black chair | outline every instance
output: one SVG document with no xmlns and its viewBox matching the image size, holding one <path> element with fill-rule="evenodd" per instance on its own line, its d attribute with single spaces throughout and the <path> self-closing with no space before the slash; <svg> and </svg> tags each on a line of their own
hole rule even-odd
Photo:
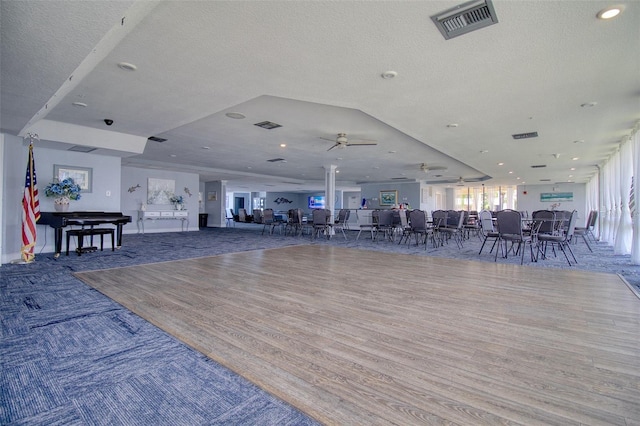
<svg viewBox="0 0 640 426">
<path fill-rule="evenodd" d="M 434 243 L 434 247 L 437 246 L 435 240 L 433 237 L 433 230 L 428 227 L 425 212 L 421 210 L 416 209 L 410 211 L 409 216 L 409 225 L 410 229 L 409 234 L 407 238 L 408 245 L 412 237 L 410 236 L 415 236 L 416 246 L 420 243 L 424 244 L 426 251 L 426 246 L 429 236 L 431 236 Z"/>
<path fill-rule="evenodd" d="M 554 255 L 556 246 L 562 251 L 569 265 L 572 266 L 571 262 L 567 254 L 567 250 L 570 253 L 575 263 L 577 263 L 577 260 L 570 246 L 570 243 L 573 238 L 575 228 L 575 224 L 578 212 L 574 211 L 570 215 L 568 225 L 566 230 L 562 230 L 554 234 L 538 234 L 537 239 L 539 244 L 539 252 L 545 259 L 548 245 L 551 244 Z"/>
<path fill-rule="evenodd" d="M 454 211 L 448 211 L 447 214 L 447 225 L 443 227 L 439 227 L 439 232 L 441 233 L 443 242 L 446 237 L 447 240 L 453 238 L 457 245 L 460 250 L 463 246 L 463 234 L 464 230 L 463 229 L 465 218 L 465 212 L 463 211 L 458 212 Z"/>
<path fill-rule="evenodd" d="M 334 230 L 337 232 L 339 229 L 342 233 L 344 238 L 347 239 L 346 235 L 344 231 L 349 229 L 348 221 L 350 216 L 350 210 L 346 209 L 340 209 L 338 214 L 338 218 L 336 220 L 334 224 Z"/>
<path fill-rule="evenodd" d="M 332 225 L 329 219 L 331 214 L 330 210 L 324 209 L 314 209 L 312 213 L 313 221 L 313 227 L 312 238 L 316 238 L 322 233 L 329 239 L 331 238 L 332 230 Z"/>
<path fill-rule="evenodd" d="M 497 261 L 498 252 L 502 249 L 503 257 L 507 258 L 509 252 L 517 242 L 516 255 L 519 251 L 521 255 L 521 264 L 523 264 L 524 257 L 524 253 L 527 243 L 530 246 L 531 260 L 535 261 L 533 249 L 533 239 L 532 235 L 525 234 L 522 227 L 522 216 L 520 212 L 508 209 L 497 212 L 497 224 L 498 234 L 497 247 L 494 261 Z M 507 242 L 511 242 L 511 248 L 507 247 Z"/>
<path fill-rule="evenodd" d="M 595 210 L 590 211 L 586 222 L 585 227 L 576 227 L 574 231 L 574 236 L 576 240 L 579 235 L 583 240 L 587 246 L 590 251 L 593 252 L 588 241 L 587 237 L 592 237 L 594 244 L 596 240 L 593 234 L 593 230 L 595 226 L 597 220 L 598 212 Z"/>
<path fill-rule="evenodd" d="M 382 232 L 384 238 L 391 240 L 393 239 L 393 232 L 394 228 L 393 221 L 393 210 L 380 210 L 378 214 L 378 220 L 377 225 L 375 229 L 375 233 L 374 238 L 378 241 L 378 235 Z"/>
</svg>

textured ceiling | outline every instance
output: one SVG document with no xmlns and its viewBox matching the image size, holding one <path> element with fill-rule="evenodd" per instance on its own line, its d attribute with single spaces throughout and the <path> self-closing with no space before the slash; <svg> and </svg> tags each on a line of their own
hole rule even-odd
<svg viewBox="0 0 640 426">
<path fill-rule="evenodd" d="M 494 7 L 500 23 L 445 41 L 429 17 L 460 3 L 447 1 L 341 2 L 216 1 L 204 2 L 46 2 L 42 1 L 2 2 L 1 131 L 22 135 L 43 119 L 86 127 L 89 136 L 92 129 L 113 131 L 114 141 L 121 133 L 145 138 L 154 135 L 169 139 L 163 143 L 148 142 L 143 154 L 123 153 L 123 164 L 198 172 L 202 181 L 225 179 L 230 189 L 275 190 L 323 189 L 323 166 L 335 164 L 340 172 L 335 182 L 342 188 L 356 187 L 358 183 L 397 180 L 455 180 L 458 176 L 499 184 L 587 181 L 640 118 L 640 2 L 627 2 L 624 14 L 609 22 L 596 19 L 596 13 L 610 3 L 601 1 L 495 1 Z M 355 146 L 328 151 L 330 140 L 343 131 L 351 139 L 377 140 L 377 146 Z M 63 149 L 74 143 L 40 133 L 43 143 Z M 424 174 L 421 163 L 447 166 L 447 170 Z M 538 138 L 514 141 L 511 134 L 538 131 Z M 253 125 L 267 119 L 283 126 L 269 131 Z M 122 61 L 137 65 L 137 71 L 124 71 L 116 66 Z M 228 111 L 246 115 L 242 121 L 225 116 Z M 382 79 L 382 72 L 397 71 L 396 79 Z M 114 125 L 106 127 L 104 118 L 114 119 Z M 74 107 L 73 102 L 85 102 L 86 108 Z M 270 163 L 271 158 L 284 158 L 286 162 Z M 595 100 L 595 107 L 580 107 Z M 547 168 L 530 168 L 543 163 Z"/>
</svg>

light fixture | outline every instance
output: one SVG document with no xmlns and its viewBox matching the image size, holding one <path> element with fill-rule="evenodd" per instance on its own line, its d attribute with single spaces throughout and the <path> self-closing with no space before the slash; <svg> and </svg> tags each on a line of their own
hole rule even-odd
<svg viewBox="0 0 640 426">
<path fill-rule="evenodd" d="M 448 126 L 446 127 L 451 128 L 456 128 L 460 125 L 457 123 L 451 123 L 446 125 Z"/>
<path fill-rule="evenodd" d="M 397 72 L 393 71 L 386 71 L 382 73 L 381 76 L 384 79 L 392 79 L 396 77 L 397 76 Z"/>
<path fill-rule="evenodd" d="M 573 157 L 572 160 L 575 161 L 579 159 L 579 157 Z"/>
<path fill-rule="evenodd" d="M 201 148 L 204 150 L 208 150 L 211 148 L 208 146 L 202 146 Z"/>
<path fill-rule="evenodd" d="M 505 164 L 502 162 L 497 163 L 498 166 L 502 166 Z"/>
<path fill-rule="evenodd" d="M 230 112 L 225 114 L 228 118 L 237 119 L 243 119 L 247 117 L 244 114 L 236 112 Z"/>
<path fill-rule="evenodd" d="M 287 145 L 285 143 L 281 143 L 280 146 L 281 148 L 285 148 Z"/>
<path fill-rule="evenodd" d="M 613 18 L 617 16 L 624 10 L 624 6 L 622 5 L 618 5 L 614 6 L 611 6 L 602 10 L 596 15 L 598 19 L 606 20 L 609 19 Z"/>
<path fill-rule="evenodd" d="M 594 107 L 598 104 L 596 103 L 598 102 L 593 101 L 589 102 L 581 104 L 581 107 L 585 108 L 589 108 Z"/>
<path fill-rule="evenodd" d="M 81 102 L 73 102 L 72 105 L 78 107 L 84 107 L 82 108 L 89 106 L 85 103 Z"/>
</svg>

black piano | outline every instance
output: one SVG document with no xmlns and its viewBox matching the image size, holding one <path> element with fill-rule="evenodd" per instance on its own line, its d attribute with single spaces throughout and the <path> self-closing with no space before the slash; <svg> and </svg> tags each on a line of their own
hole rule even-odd
<svg viewBox="0 0 640 426">
<path fill-rule="evenodd" d="M 39 221 L 36 223 L 39 225 L 48 225 L 55 229 L 55 257 L 59 256 L 62 248 L 62 231 L 64 227 L 73 225 L 77 226 L 88 227 L 105 224 L 111 224 L 116 226 L 116 239 L 118 249 L 122 244 L 122 233 L 123 225 L 132 221 L 131 216 L 127 216 L 119 212 L 76 211 L 78 212 L 41 212 Z"/>
</svg>

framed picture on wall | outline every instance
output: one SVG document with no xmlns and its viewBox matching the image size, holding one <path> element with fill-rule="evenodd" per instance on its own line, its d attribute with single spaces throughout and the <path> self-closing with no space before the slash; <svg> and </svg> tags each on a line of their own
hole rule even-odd
<svg viewBox="0 0 640 426">
<path fill-rule="evenodd" d="M 396 190 L 383 190 L 385 191 L 380 191 L 380 195 L 379 202 L 380 206 L 392 206 L 397 204 L 398 202 L 398 191 Z"/>
<path fill-rule="evenodd" d="M 92 193 L 92 168 L 80 167 L 76 166 L 54 165 L 54 179 L 56 179 L 60 182 L 65 179 L 72 178 L 75 184 L 79 185 L 81 189 L 81 192 L 88 193 Z"/>
<path fill-rule="evenodd" d="M 175 180 L 154 178 L 148 178 L 147 204 L 152 205 L 166 205 L 171 204 L 170 198 L 175 195 Z"/>
</svg>

